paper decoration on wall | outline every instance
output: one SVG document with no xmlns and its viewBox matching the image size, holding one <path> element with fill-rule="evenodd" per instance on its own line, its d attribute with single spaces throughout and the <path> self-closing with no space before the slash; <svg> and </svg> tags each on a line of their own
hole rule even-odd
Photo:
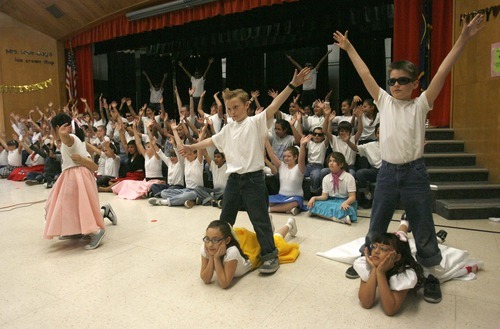
<svg viewBox="0 0 500 329">
<path fill-rule="evenodd" d="M 499 43 L 495 43 L 491 45 L 491 77 L 500 77 L 500 41 Z"/>
<path fill-rule="evenodd" d="M 491 14 L 495 19 L 499 14 L 500 12 L 500 5 L 496 5 L 498 6 L 492 6 L 488 8 L 484 8 L 482 9 L 460 14 L 460 25 L 461 27 L 464 19 L 467 24 L 478 14 L 484 14 L 486 19 L 486 22 L 489 22 Z"/>
<path fill-rule="evenodd" d="M 23 93 L 32 92 L 45 89 L 52 85 L 52 79 L 48 79 L 46 80 L 41 82 L 28 85 L 21 85 L 17 86 L 9 85 L 0 85 L 0 92 L 3 93 Z"/>
</svg>

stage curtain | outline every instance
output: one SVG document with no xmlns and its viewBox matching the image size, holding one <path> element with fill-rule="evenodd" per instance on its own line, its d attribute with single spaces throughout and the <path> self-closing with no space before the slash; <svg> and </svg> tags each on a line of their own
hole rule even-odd
<svg viewBox="0 0 500 329">
<path fill-rule="evenodd" d="M 92 52 L 92 44 L 82 46 L 74 48 L 75 59 L 77 72 L 78 75 L 77 80 L 77 89 L 78 97 L 86 98 L 88 103 L 90 107 L 96 106 L 94 100 L 94 90 L 93 75 Z M 84 110 L 84 105 L 80 101 L 78 107 L 80 112 Z"/>
<path fill-rule="evenodd" d="M 431 78 L 435 75 L 440 65 L 452 47 L 453 13 L 453 0 L 434 0 L 432 3 L 432 23 L 433 27 L 431 39 Z M 441 127 L 449 127 L 450 123 L 451 97 L 451 75 L 448 76 L 441 92 L 435 101 L 432 110 L 429 115 L 429 120 L 431 125 Z"/>
<path fill-rule="evenodd" d="M 393 60 L 396 61 L 407 59 L 417 64 L 419 61 L 419 47 L 421 35 L 422 13 L 423 5 L 422 0 L 409 1 L 403 0 L 394 0 L 394 26 L 393 49 Z M 452 46 L 452 32 L 453 24 L 452 20 L 453 6 L 453 0 L 436 0 L 432 2 L 432 24 L 433 28 L 431 34 L 431 80 Z M 439 127 L 449 127 L 451 98 L 451 79 L 449 75 L 439 96 L 435 102 L 429 116 L 430 124 Z M 415 97 L 420 94 L 420 88 L 414 94 Z"/>
<path fill-rule="evenodd" d="M 268 6 L 290 2 L 295 2 L 299 0 L 220 0 L 215 2 L 204 4 L 190 9 L 186 9 L 164 14 L 135 21 L 130 21 L 123 15 L 101 24 L 75 36 L 66 42 L 66 48 L 69 48 L 70 41 L 73 47 L 104 41 L 131 34 L 135 34 L 184 24 L 195 21 L 204 20 L 219 15 L 225 15 L 237 13 L 264 6 Z"/>
</svg>

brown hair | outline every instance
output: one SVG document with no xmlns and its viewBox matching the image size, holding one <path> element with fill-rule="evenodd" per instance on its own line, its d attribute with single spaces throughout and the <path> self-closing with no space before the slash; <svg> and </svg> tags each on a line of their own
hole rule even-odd
<svg viewBox="0 0 500 329">
<path fill-rule="evenodd" d="M 223 91 L 222 97 L 223 96 L 224 101 L 228 101 L 230 99 L 238 97 L 243 103 L 245 103 L 249 101 L 249 97 L 248 93 L 241 89 L 237 89 L 231 90 L 227 88 Z"/>
</svg>

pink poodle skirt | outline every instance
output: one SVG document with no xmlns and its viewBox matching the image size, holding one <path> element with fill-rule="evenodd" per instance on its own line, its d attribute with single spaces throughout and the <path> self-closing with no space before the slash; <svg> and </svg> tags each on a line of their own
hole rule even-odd
<svg viewBox="0 0 500 329">
<path fill-rule="evenodd" d="M 95 178 L 87 168 L 79 166 L 64 170 L 57 180 L 50 193 L 45 206 L 46 214 L 46 219 L 43 237 L 47 239 L 51 239 L 55 236 L 59 236 L 79 234 L 88 234 L 93 233 L 104 227 L 103 219 L 101 214 L 98 193 Z"/>
<path fill-rule="evenodd" d="M 145 180 L 140 181 L 134 180 L 123 180 L 118 183 L 112 187 L 112 191 L 120 198 L 124 199 L 133 200 L 146 197 L 151 185 L 156 184 L 162 182 L 159 180 L 153 180 L 155 179 L 147 181 Z"/>
</svg>

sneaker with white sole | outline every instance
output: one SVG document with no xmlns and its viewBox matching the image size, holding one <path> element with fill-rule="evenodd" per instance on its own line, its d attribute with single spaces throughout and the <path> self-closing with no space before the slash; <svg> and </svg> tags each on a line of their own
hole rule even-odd
<svg viewBox="0 0 500 329">
<path fill-rule="evenodd" d="M 289 228 L 289 232 L 290 236 L 295 237 L 296 237 L 297 232 L 298 230 L 295 218 L 291 217 L 287 219 L 287 224 Z"/>
<path fill-rule="evenodd" d="M 259 272 L 263 274 L 273 274 L 278 270 L 280 266 L 279 261 L 277 257 L 274 258 L 263 262 L 262 266 L 259 268 Z"/>
<path fill-rule="evenodd" d="M 170 206 L 170 201 L 167 199 L 160 198 L 154 197 L 149 199 L 148 198 L 148 203 L 154 206 L 158 206 L 156 205 L 163 206 Z"/>
<path fill-rule="evenodd" d="M 184 206 L 189 209 L 193 208 L 195 206 L 196 202 L 193 200 L 187 200 L 184 202 Z"/>
<path fill-rule="evenodd" d="M 347 217 L 341 218 L 331 217 L 330 219 L 335 222 L 348 225 L 352 225 L 351 224 L 350 216 L 345 216 Z"/>
<path fill-rule="evenodd" d="M 42 183 L 37 180 L 33 179 L 34 180 L 26 180 L 25 183 L 26 185 L 31 186 L 38 185 Z"/>
<path fill-rule="evenodd" d="M 291 209 L 290 212 L 293 216 L 295 216 L 299 214 L 300 212 L 300 211 L 299 207 L 295 207 Z"/>
<path fill-rule="evenodd" d="M 113 225 L 117 225 L 117 216 L 113 209 L 109 203 L 108 203 L 104 205 L 100 208 L 104 211 L 103 217 L 107 218 L 111 221 Z"/>
<path fill-rule="evenodd" d="M 430 274 L 425 281 L 424 286 L 424 300 L 430 303 L 437 303 L 441 302 L 442 298 L 442 295 L 440 287 L 440 281 L 436 277 L 431 274 Z"/>
<path fill-rule="evenodd" d="M 351 266 L 346 270 L 345 275 L 346 277 L 350 279 L 355 279 L 359 278 L 359 274 L 356 271 L 353 266 Z"/>
<path fill-rule="evenodd" d="M 85 246 L 85 249 L 89 250 L 96 249 L 100 244 L 106 232 L 104 229 L 100 229 L 98 232 L 90 235 L 90 243 Z"/>
</svg>

